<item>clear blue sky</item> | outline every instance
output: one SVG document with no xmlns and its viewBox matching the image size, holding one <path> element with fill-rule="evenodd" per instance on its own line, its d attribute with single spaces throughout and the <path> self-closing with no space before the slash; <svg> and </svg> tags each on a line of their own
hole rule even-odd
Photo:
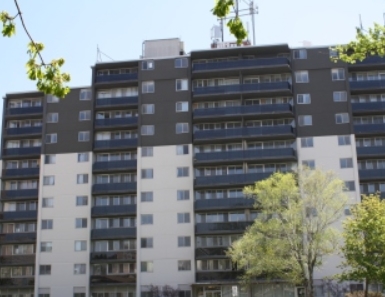
<svg viewBox="0 0 385 297">
<path fill-rule="evenodd" d="M 72 76 L 71 86 L 82 86 L 90 84 L 91 76 L 90 66 L 96 62 L 96 48 L 98 43 L 101 50 L 115 60 L 137 59 L 141 53 L 142 42 L 147 39 L 155 39 L 179 37 L 184 41 L 186 51 L 208 48 L 210 44 L 210 29 L 217 21 L 210 11 L 215 0 L 149 0 L 145 1 L 121 0 L 19 0 L 24 17 L 31 34 L 36 41 L 42 41 L 45 45 L 44 58 L 48 61 L 53 58 L 62 57 L 66 60 L 65 68 Z M 358 16 L 361 12 L 364 27 L 370 26 L 375 22 L 383 23 L 383 12 L 385 12 L 385 0 L 325 0 L 321 1 L 307 0 L 255 0 L 260 12 L 256 17 L 256 35 L 257 45 L 280 43 L 287 43 L 293 47 L 300 47 L 305 39 L 315 45 L 328 45 L 347 42 L 355 37 L 355 28 L 358 24 Z M 0 94 L 2 98 L 6 93 L 31 90 L 35 89 L 34 83 L 28 80 L 25 74 L 26 50 L 27 38 L 18 22 L 18 32 L 14 38 L 0 38 L 0 63 L 2 70 L 0 74 Z M 0 0 L 0 9 L 12 13 L 16 12 L 13 0 Z M 251 27 L 250 18 L 245 16 L 244 20 L 249 22 Z M 227 33 L 227 40 L 232 39 Z"/>
</svg>

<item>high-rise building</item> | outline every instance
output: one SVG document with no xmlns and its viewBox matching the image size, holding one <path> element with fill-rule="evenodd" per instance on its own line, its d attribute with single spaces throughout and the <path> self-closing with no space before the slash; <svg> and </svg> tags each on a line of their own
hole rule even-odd
<svg viewBox="0 0 385 297">
<path fill-rule="evenodd" d="M 385 192 L 385 59 L 374 57 L 353 65 L 331 62 L 329 47 L 290 49 L 288 45 L 248 46 L 193 51 L 188 55 L 183 53 L 183 44 L 177 39 L 146 42 L 142 59 L 121 62 L 97 63 L 92 70 L 92 82 L 90 86 L 74 88 L 64 100 L 37 92 L 7 93 L 4 99 L 2 141 L 2 184 L 0 218 L 0 296 L 38 296 L 145 297 L 165 286 L 170 286 L 167 297 L 296 296 L 295 288 L 284 283 L 259 280 L 246 290 L 237 285 L 241 270 L 225 256 L 227 247 L 242 234 L 258 215 L 252 205 L 253 201 L 242 196 L 242 188 L 267 177 L 273 172 L 291 170 L 301 164 L 335 171 L 346 183 L 351 205 L 357 203 L 361 193 Z M 338 257 L 329 259 L 315 277 L 317 293 L 322 295 L 326 287 L 322 279 L 337 272 Z"/>
</svg>

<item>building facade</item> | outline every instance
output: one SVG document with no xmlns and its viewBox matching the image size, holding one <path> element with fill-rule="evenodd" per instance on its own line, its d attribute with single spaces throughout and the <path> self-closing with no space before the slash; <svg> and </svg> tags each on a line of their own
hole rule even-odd
<svg viewBox="0 0 385 297">
<path fill-rule="evenodd" d="M 142 58 L 137 60 L 96 64 L 92 69 L 92 82 L 90 86 L 72 89 L 69 95 L 63 100 L 36 92 L 7 94 L 4 99 L 2 139 L 2 184 L 0 216 L 0 296 L 55 296 L 130 297 L 148 296 L 155 291 L 169 285 L 169 296 L 227 297 L 232 296 L 295 296 L 294 287 L 280 283 L 255 283 L 247 291 L 236 285 L 242 271 L 226 257 L 226 250 L 257 217 L 251 201 L 243 196 L 242 188 L 267 177 L 274 171 L 289 171 L 302 164 L 334 171 L 345 181 L 351 204 L 360 202 L 360 193 L 385 192 L 385 59 L 374 57 L 353 65 L 331 62 L 329 48 L 312 48 L 290 49 L 287 45 L 253 46 L 193 51 L 188 55 L 184 54 L 179 40 L 148 41 Z M 337 272 L 338 257 L 331 257 L 315 277 L 320 280 Z M 328 285 L 321 281 L 316 284 L 317 294 L 322 297 Z"/>
</svg>

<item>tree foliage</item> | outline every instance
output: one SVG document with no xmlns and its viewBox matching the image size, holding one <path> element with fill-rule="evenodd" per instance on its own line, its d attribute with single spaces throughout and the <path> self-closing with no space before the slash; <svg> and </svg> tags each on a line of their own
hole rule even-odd
<svg viewBox="0 0 385 297">
<path fill-rule="evenodd" d="M 247 32 L 239 16 L 238 9 L 238 0 L 217 0 L 215 5 L 212 11 L 213 15 L 214 15 L 221 19 L 226 18 L 230 13 L 232 9 L 235 14 L 235 17 L 231 19 L 226 23 L 229 29 L 231 34 L 235 36 L 237 40 L 237 44 L 240 45 L 247 36 Z"/>
<path fill-rule="evenodd" d="M 371 28 L 367 31 L 357 28 L 356 39 L 352 41 L 345 45 L 340 45 L 334 48 L 338 53 L 338 57 L 332 57 L 332 60 L 336 61 L 341 60 L 348 63 L 355 63 L 363 60 L 369 56 L 377 55 L 383 57 L 385 54 L 385 27 L 381 25 L 375 23 L 373 28 Z"/>
<path fill-rule="evenodd" d="M 37 89 L 47 94 L 51 94 L 60 98 L 63 98 L 70 90 L 65 84 L 70 81 L 70 75 L 67 73 L 62 73 L 61 68 L 65 61 L 61 58 L 52 60 L 50 63 L 45 63 L 41 54 L 44 49 L 43 43 L 39 43 L 34 41 L 27 29 L 19 6 L 17 0 L 14 0 L 16 8 L 18 12 L 15 16 L 11 16 L 9 13 L 4 11 L 0 12 L 0 20 L 2 23 L 2 33 L 3 37 L 11 37 L 16 34 L 15 18 L 19 18 L 23 28 L 30 40 L 28 47 L 27 53 L 29 56 L 28 62 L 26 64 L 28 78 L 36 82 Z"/>
<path fill-rule="evenodd" d="M 351 210 L 352 214 L 343 224 L 343 234 L 344 244 L 341 250 L 344 258 L 341 267 L 344 271 L 337 277 L 341 280 L 348 280 L 365 281 L 366 285 L 365 297 L 367 296 L 368 285 L 374 283 L 385 283 L 385 201 L 380 199 L 379 195 L 372 195 L 368 196 L 363 196 L 362 203 L 357 205 Z"/>
<path fill-rule="evenodd" d="M 253 224 L 240 239 L 231 246 L 228 253 L 232 260 L 245 269 L 243 281 L 247 282 L 257 277 L 280 279 L 296 284 L 304 285 L 308 290 L 308 296 L 313 296 L 313 286 L 312 282 L 314 269 L 322 265 L 324 256 L 334 254 L 338 243 L 339 232 L 331 226 L 341 218 L 348 196 L 343 192 L 344 182 L 331 172 L 326 172 L 304 168 L 296 173 L 276 173 L 267 179 L 257 182 L 252 186 L 244 188 L 244 193 L 254 197 L 255 201 L 254 207 L 258 209 L 260 213 Z"/>
</svg>

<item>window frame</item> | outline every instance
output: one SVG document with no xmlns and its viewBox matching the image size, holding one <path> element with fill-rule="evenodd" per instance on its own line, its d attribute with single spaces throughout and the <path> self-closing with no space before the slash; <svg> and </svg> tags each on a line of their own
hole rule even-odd
<svg viewBox="0 0 385 297">
<path fill-rule="evenodd" d="M 154 70 L 155 68 L 155 61 L 151 59 L 149 60 L 143 60 L 141 64 L 142 64 L 141 70 L 147 71 L 148 70 Z"/>
<path fill-rule="evenodd" d="M 293 59 L 307 59 L 307 50 L 305 49 L 294 49 L 293 52 Z M 295 54 L 298 53 L 298 55 Z"/>
<path fill-rule="evenodd" d="M 79 121 L 87 121 L 91 120 L 91 110 L 83 110 L 79 111 Z M 87 116 L 82 117 L 82 114 L 85 115 Z"/>
<path fill-rule="evenodd" d="M 306 94 L 297 94 L 297 104 L 311 104 L 311 95 L 308 93 L 304 93 Z M 302 102 L 300 102 L 300 96 L 302 96 Z"/>
<path fill-rule="evenodd" d="M 142 104 L 141 109 L 143 115 L 155 114 L 155 104 Z M 149 113 L 147 109 L 148 107 L 151 107 L 151 109 Z"/>
<path fill-rule="evenodd" d="M 79 93 L 79 100 L 82 101 L 86 101 L 91 100 L 92 96 L 92 90 L 90 89 L 81 89 Z M 88 94 L 90 95 L 88 96 L 84 96 L 86 97 L 82 96 L 85 94 L 83 93 Z"/>
<path fill-rule="evenodd" d="M 78 131 L 78 142 L 89 142 L 90 140 L 90 131 Z"/>
<path fill-rule="evenodd" d="M 49 112 L 51 113 L 47 113 L 46 120 L 47 123 L 58 123 L 59 119 L 59 113 L 57 112 Z"/>
<path fill-rule="evenodd" d="M 151 80 L 153 81 L 143 81 L 142 84 L 142 94 L 156 93 L 155 92 L 155 81 Z"/>
<path fill-rule="evenodd" d="M 301 127 L 312 126 L 313 122 L 312 119 L 312 115 L 299 115 L 298 118 L 298 125 Z M 308 121 L 305 120 L 308 119 Z M 310 118 L 310 122 L 309 120 Z"/>
<path fill-rule="evenodd" d="M 45 137 L 45 144 L 53 144 L 57 143 L 58 137 L 57 138 L 57 133 L 48 133 L 50 134 L 46 134 Z M 49 142 L 48 140 L 49 137 Z"/>
<path fill-rule="evenodd" d="M 346 124 L 350 123 L 350 118 L 348 113 L 339 113 L 335 114 L 335 123 L 338 124 Z M 340 117 L 340 121 L 339 119 Z"/>
<path fill-rule="evenodd" d="M 298 83 L 309 83 L 310 79 L 309 76 L 309 71 L 307 70 L 299 70 L 301 71 L 296 71 L 295 74 L 295 82 Z M 307 77 L 306 78 L 306 79 L 303 78 Z M 306 77 L 305 75 L 306 73 Z"/>
<path fill-rule="evenodd" d="M 184 122 L 182 123 L 176 123 L 175 129 L 175 133 L 178 134 L 184 134 L 189 133 L 190 129 L 189 131 L 189 123 Z M 179 127 L 179 132 L 178 130 Z"/>
<path fill-rule="evenodd" d="M 141 135 L 144 136 L 153 136 L 155 133 L 155 125 L 142 125 L 141 128 Z M 148 132 L 153 132 L 151 133 L 147 133 Z M 144 133 L 145 131 L 146 133 Z"/>
<path fill-rule="evenodd" d="M 189 66 L 189 62 L 187 57 L 182 57 L 180 58 L 176 58 L 174 61 L 174 67 L 177 68 L 188 68 Z M 179 62 L 181 63 L 178 63 Z"/>
<path fill-rule="evenodd" d="M 341 81 L 346 79 L 345 73 L 345 69 L 343 68 L 332 68 L 331 71 L 332 81 Z M 342 74 L 342 79 L 340 76 L 341 72 Z M 342 72 L 339 71 L 343 70 L 342 71 Z"/>
<path fill-rule="evenodd" d="M 175 88 L 176 92 L 187 91 L 189 90 L 189 80 L 186 78 L 182 78 L 184 79 L 176 79 Z"/>
</svg>

